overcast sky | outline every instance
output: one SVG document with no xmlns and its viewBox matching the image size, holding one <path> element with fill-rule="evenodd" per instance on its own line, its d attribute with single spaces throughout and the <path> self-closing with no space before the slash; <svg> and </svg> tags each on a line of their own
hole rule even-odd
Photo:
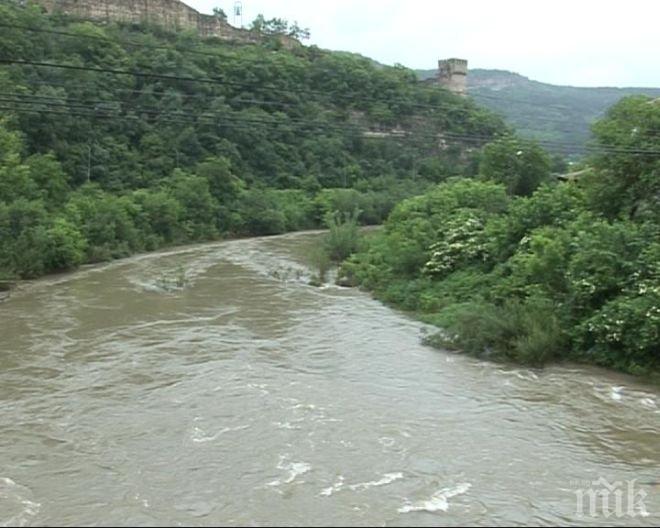
<svg viewBox="0 0 660 528">
<path fill-rule="evenodd" d="M 337 0 L 331 1 L 289 0 L 243 0 L 244 24 L 248 25 L 257 14 L 294 20 L 311 31 L 310 43 L 329 49 L 357 52 L 387 64 L 399 63 L 415 69 L 433 69 L 440 58 L 456 57 L 468 59 L 470 67 L 512 70 L 538 81 L 579 86 L 637 86 L 660 87 L 660 0 L 544 0 L 465 0 L 443 1 Z M 201 12 L 210 13 L 215 6 L 223 8 L 232 22 L 234 0 L 183 0 Z"/>
</svg>

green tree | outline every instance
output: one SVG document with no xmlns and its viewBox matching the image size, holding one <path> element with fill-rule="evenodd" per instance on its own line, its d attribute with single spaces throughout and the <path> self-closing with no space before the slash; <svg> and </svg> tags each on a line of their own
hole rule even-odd
<svg viewBox="0 0 660 528">
<path fill-rule="evenodd" d="M 225 12 L 222 8 L 218 7 L 214 7 L 213 10 L 213 15 L 223 21 L 227 21 L 227 16 Z"/>
<path fill-rule="evenodd" d="M 82 188 L 72 195 L 65 207 L 65 218 L 74 225 L 78 227 L 88 242 L 86 259 L 90 261 L 100 261 L 127 256 L 132 252 L 141 248 L 140 237 L 131 216 L 130 202 L 102 191 L 94 183 Z"/>
<path fill-rule="evenodd" d="M 521 196 L 530 196 L 541 183 L 548 180 L 550 175 L 551 163 L 549 156 L 534 142 L 508 136 L 490 143 L 484 147 L 479 169 L 483 178 L 495 181 L 504 184 L 509 194 Z"/>
<path fill-rule="evenodd" d="M 660 100 L 641 96 L 624 98 L 609 110 L 606 116 L 594 125 L 593 130 L 597 145 L 603 148 L 603 152 L 594 157 L 593 163 L 596 170 L 585 176 L 584 185 L 593 207 L 610 218 L 622 215 L 631 218 L 653 218 L 656 222 L 660 222 L 660 144 Z"/>
<path fill-rule="evenodd" d="M 53 223 L 47 230 L 45 234 L 45 239 L 43 260 L 46 270 L 51 271 L 60 271 L 75 268 L 84 262 L 87 248 L 87 241 L 76 227 L 68 220 L 64 218 L 56 218 Z"/>
<path fill-rule="evenodd" d="M 137 224 L 144 236 L 151 234 L 156 236 L 158 240 L 146 244 L 153 249 L 164 243 L 173 243 L 178 237 L 180 229 L 179 220 L 182 214 L 182 206 L 178 201 L 164 190 L 142 190 L 135 191 L 130 198 L 138 205 L 140 218 Z"/>
<path fill-rule="evenodd" d="M 47 226 L 48 220 L 45 208 L 41 201 L 29 201 L 23 198 L 19 198 L 10 204 L 0 203 L 0 269 L 23 278 L 30 278 L 39 276 L 48 271 L 44 257 L 47 240 Z"/>
<path fill-rule="evenodd" d="M 20 198 L 31 199 L 36 199 L 39 195 L 39 190 L 38 186 L 30 176 L 30 169 L 21 161 L 21 150 L 23 146 L 21 139 L 18 133 L 8 130 L 1 121 L 0 124 L 0 201 L 4 201 L 8 203 Z"/>
<path fill-rule="evenodd" d="M 51 209 L 59 208 L 66 200 L 67 195 L 70 191 L 69 179 L 58 160 L 57 160 L 52 152 L 44 155 L 38 154 L 29 157 L 24 163 L 28 168 L 32 180 L 39 189 L 42 196 Z"/>
<path fill-rule="evenodd" d="M 292 37 L 299 40 L 310 39 L 310 33 L 308 28 L 301 28 L 297 22 L 290 24 L 287 20 L 280 18 L 273 18 L 268 20 L 261 14 L 259 14 L 252 23 L 250 27 L 251 30 L 270 35 L 283 35 Z"/>
<path fill-rule="evenodd" d="M 195 173 L 208 181 L 210 192 L 219 203 L 226 203 L 235 199 L 244 186 L 244 183 L 232 172 L 232 168 L 230 160 L 224 157 L 209 157 L 202 162 L 198 163 L 195 169 Z"/>
<path fill-rule="evenodd" d="M 196 240 L 217 236 L 216 223 L 216 217 L 218 205 L 210 191 L 209 182 L 204 178 L 187 173 L 179 169 L 175 169 L 171 181 L 171 194 L 181 205 L 182 210 L 180 219 L 184 230 L 189 239 Z"/>
</svg>

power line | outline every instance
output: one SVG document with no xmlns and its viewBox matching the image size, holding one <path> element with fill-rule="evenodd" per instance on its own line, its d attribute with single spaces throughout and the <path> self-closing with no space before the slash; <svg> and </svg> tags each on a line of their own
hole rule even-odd
<svg viewBox="0 0 660 528">
<path fill-rule="evenodd" d="M 151 44 L 128 40 L 119 40 L 97 35 L 87 35 L 68 32 L 64 31 L 39 28 L 34 28 L 22 25 L 0 23 L 0 28 L 15 29 L 36 33 L 51 34 L 70 38 L 98 40 L 115 44 L 119 43 L 127 46 L 169 51 L 176 51 L 180 53 L 196 55 L 244 62 L 245 58 L 224 54 L 214 51 L 213 52 L 196 50 L 174 46 Z M 474 98 L 484 98 L 530 105 L 537 106 L 535 103 L 523 99 L 511 98 L 504 98 L 485 94 L 480 93 L 470 95 Z M 572 111 L 572 108 L 562 105 L 544 105 L 545 108 L 554 108 L 566 111 Z M 561 120 L 552 120 L 546 117 L 546 121 L 553 122 L 564 122 Z M 269 65 L 273 62 L 262 61 L 258 61 Z M 279 53 L 276 50 L 269 53 Z M 324 92 L 309 92 L 318 94 Z"/>
<path fill-rule="evenodd" d="M 244 62 L 245 58 L 220 53 L 216 51 L 211 52 L 179 47 L 145 43 L 123 39 L 118 42 L 114 39 L 98 35 L 87 35 L 58 30 L 31 27 L 23 25 L 0 23 L 0 27 L 37 33 L 50 34 L 72 38 L 94 40 L 129 46 L 170 51 L 223 59 L 230 61 L 234 60 Z M 472 94 L 473 99 L 486 98 L 500 101 L 513 102 L 535 106 L 533 102 L 521 99 L 504 98 L 486 94 Z M 407 102 L 403 100 L 403 104 L 417 108 L 437 109 L 444 105 L 434 105 Z M 546 116 L 542 118 L 536 118 L 537 121 L 563 124 L 567 121 Z M 269 101 L 264 101 L 256 104 L 261 104 L 273 106 L 287 106 L 292 103 Z M 470 109 L 457 107 L 450 105 L 443 106 L 454 112 L 470 113 Z M 544 105 L 545 108 L 554 108 L 571 112 L 571 108 L 561 105 Z M 327 96 L 327 92 L 309 91 L 307 93 Z M 558 132 L 572 132 L 575 130 L 554 129 Z M 238 83 L 225 80 L 225 84 L 240 85 Z M 346 98 L 354 101 L 356 97 L 348 96 Z M 267 89 L 271 92 L 278 89 L 271 87 Z M 656 135 L 655 133 L 649 132 L 644 135 Z M 259 61 L 269 65 L 273 62 Z M 531 138 L 538 141 L 544 138 Z M 271 54 L 279 52 L 270 51 Z M 253 89 L 253 85 L 248 85 Z"/>
<path fill-rule="evenodd" d="M 222 94 L 186 93 L 176 92 L 176 95 L 186 100 L 213 100 L 213 97 L 219 98 L 223 98 L 227 104 L 237 104 L 245 103 L 252 104 L 256 106 L 268 106 L 288 108 L 297 108 L 303 111 L 306 104 L 316 105 L 320 104 L 320 101 L 291 102 L 277 101 L 261 99 L 247 99 L 224 93 Z M 162 97 L 169 94 L 164 91 L 142 90 L 130 88 L 113 88 L 112 91 L 116 93 L 126 93 L 132 95 L 138 94 L 158 97 Z M 449 104 L 438 104 L 433 106 L 433 110 L 447 109 L 454 114 L 462 114 L 471 115 L 474 109 L 462 108 L 458 108 Z M 52 85 L 70 88 L 72 83 L 41 81 L 39 84 L 46 85 Z M 382 102 L 382 99 L 370 98 L 372 99 L 362 98 L 359 101 L 369 103 Z M 299 92 L 287 92 L 288 96 L 296 95 Z M 79 88 L 83 85 L 77 82 L 75 88 Z M 32 84 L 37 84 L 33 81 L 28 81 Z M 441 117 L 439 114 L 435 117 Z"/>
<path fill-rule="evenodd" d="M 316 120 L 293 118 L 288 117 L 284 120 L 275 118 L 269 119 L 254 117 L 247 117 L 240 115 L 222 114 L 210 112 L 196 113 L 156 109 L 152 107 L 135 106 L 125 109 L 129 111 L 145 115 L 151 115 L 157 118 L 175 118 L 177 122 L 194 123 L 200 120 L 206 122 L 231 121 L 238 121 L 249 124 L 258 124 L 274 126 L 288 126 L 297 125 L 301 126 L 341 132 L 360 132 L 378 134 L 371 129 L 350 123 L 338 124 Z M 133 116 L 117 113 L 116 109 L 100 107 L 96 105 L 83 103 L 49 102 L 17 98 L 6 98 L 0 97 L 0 101 L 9 104 L 16 104 L 25 106 L 32 105 L 31 112 L 40 110 L 33 105 L 48 108 L 73 108 L 77 116 L 106 118 L 107 117 L 115 117 L 139 120 L 139 116 Z M 438 135 L 424 134 L 414 134 L 419 138 L 437 139 Z M 26 108 L 4 107 L 10 110 L 21 111 Z M 60 115 L 75 115 L 62 111 Z M 383 137 L 398 137 L 395 133 L 393 135 Z M 107 103 L 114 103 L 111 101 L 103 101 Z M 85 113 L 79 113 L 82 109 Z"/>
<path fill-rule="evenodd" d="M 370 129 L 351 124 L 338 124 L 295 118 L 289 118 L 285 121 L 275 121 L 268 119 L 248 118 L 237 116 L 207 112 L 195 115 L 181 111 L 174 112 L 153 107 L 132 106 L 128 109 L 145 115 L 150 115 L 162 118 L 167 117 L 183 118 L 188 120 L 205 119 L 240 120 L 255 124 L 277 124 L 289 126 L 294 125 L 321 127 L 325 129 L 344 132 L 360 130 L 366 133 L 377 133 Z M 0 97 L 0 101 L 9 103 L 22 104 L 37 104 L 48 107 L 62 107 L 86 110 L 93 113 L 88 115 L 103 115 L 112 109 L 91 105 L 98 104 L 121 104 L 121 102 L 104 100 L 92 101 L 85 103 L 77 103 L 59 102 L 51 103 L 42 101 L 39 97 L 35 100 L 25 96 L 20 95 L 9 99 Z M 493 140 L 493 136 L 483 136 L 445 132 L 439 134 L 427 132 L 416 136 L 430 139 L 447 138 L 488 142 Z M 655 154 L 660 151 L 632 149 L 610 148 L 597 147 L 592 150 L 625 153 L 648 154 Z M 573 145 L 557 142 L 547 142 L 546 147 L 570 149 Z M 398 135 L 411 133 L 402 130 Z M 47 98 L 50 100 L 58 98 Z"/>
<path fill-rule="evenodd" d="M 76 117 L 82 117 L 109 120 L 126 120 L 141 121 L 139 117 L 135 116 L 127 116 L 113 115 L 106 113 L 70 112 L 44 109 L 28 108 L 18 108 L 0 105 L 0 110 L 11 111 L 19 113 L 24 113 L 54 115 Z M 242 129 L 247 132 L 252 132 L 255 121 L 227 118 L 223 121 L 217 120 L 216 125 L 222 127 L 228 124 L 235 128 Z M 378 141 L 380 140 L 397 141 L 415 140 L 419 137 L 410 135 L 398 136 L 361 135 L 361 139 L 369 141 Z M 449 144 L 458 144 L 475 143 L 480 146 L 485 142 L 482 140 L 477 140 L 470 138 L 459 138 L 447 137 L 442 140 Z M 163 116 L 163 120 L 167 123 L 176 124 L 194 124 L 190 119 L 175 119 L 168 116 Z M 282 123 L 260 122 L 258 123 L 273 128 Z M 321 130 L 325 128 L 321 126 L 317 126 Z M 437 136 L 431 139 L 438 140 Z M 364 133 L 371 131 L 362 131 Z M 314 129 L 314 125 L 310 128 Z"/>
<path fill-rule="evenodd" d="M 192 82 L 199 82 L 209 85 L 234 86 L 255 88 L 255 84 L 249 84 L 217 78 L 207 78 L 189 77 L 140 71 L 118 70 L 113 69 L 84 66 L 5 59 L 0 59 L 0 63 L 13 64 L 26 66 L 45 67 L 68 70 L 87 71 L 98 73 L 108 73 L 114 75 L 122 75 L 143 78 L 154 78 L 162 80 Z M 456 107 L 448 104 L 423 105 L 411 103 L 410 106 L 437 110 L 441 108 L 445 108 L 454 113 L 470 113 L 472 109 Z M 284 103 L 280 101 L 250 100 L 248 101 L 257 104 L 280 106 L 297 106 L 293 103 Z M 286 90 L 269 87 L 263 87 L 264 90 L 273 91 L 288 95 L 296 94 L 315 93 L 313 92 Z M 571 152 L 577 152 L 590 149 L 588 145 L 575 146 L 570 143 Z M 558 143 L 554 140 L 548 140 L 536 137 L 532 139 L 540 143 Z M 203 96 L 206 94 L 184 94 L 184 96 L 191 97 Z M 327 92 L 320 92 L 324 97 L 328 97 Z M 367 101 L 376 102 L 376 99 L 363 99 Z M 652 132 L 646 135 L 654 135 Z"/>
<path fill-rule="evenodd" d="M 187 93 L 175 92 L 176 96 L 186 100 L 207 99 L 214 97 L 225 99 L 226 104 L 252 104 L 256 106 L 291 108 L 300 108 L 307 104 L 320 104 L 314 101 L 296 103 L 292 102 L 268 100 L 262 99 L 249 99 L 226 93 L 219 94 Z M 126 93 L 132 95 L 146 95 L 156 97 L 169 95 L 165 90 L 141 90 L 134 88 L 112 88 L 113 93 Z M 447 104 L 437 104 L 432 107 L 436 109 L 447 108 L 454 114 L 471 114 L 474 109 L 460 108 Z M 32 85 L 57 86 L 71 88 L 72 82 L 41 81 L 27 80 Z M 660 137 L 660 132 L 647 130 L 640 133 L 641 137 Z M 548 122 L 565 123 L 565 120 L 545 118 L 537 118 L 536 122 Z M 535 136 L 527 136 L 527 139 L 538 141 L 557 141 Z M 583 151 L 588 147 L 584 145 L 573 146 L 571 152 Z M 575 129 L 563 129 L 553 128 L 554 132 L 575 132 Z M 375 98 L 370 99 L 360 98 L 364 102 L 381 102 Z M 77 82 L 75 88 L 85 86 Z M 291 96 L 296 92 L 287 94 Z M 92 88 L 98 89 L 97 85 Z"/>
<path fill-rule="evenodd" d="M 106 109 L 90 106 L 94 104 L 127 104 L 123 101 L 111 100 L 93 100 L 82 103 L 61 102 L 61 98 L 50 96 L 32 96 L 21 94 L 4 93 L 0 91 L 0 95 L 15 97 L 7 102 L 24 99 L 29 103 L 47 104 L 40 100 L 53 101 L 58 101 L 55 105 L 60 106 L 83 107 L 89 110 L 102 111 Z M 354 129 L 357 125 L 349 123 L 345 125 L 314 121 L 307 119 L 288 117 L 286 124 L 302 124 L 318 126 L 322 125 L 327 128 L 344 131 L 349 128 Z M 623 147 L 591 146 L 587 145 L 583 148 L 592 150 L 622 153 L 641 153 L 656 154 L 660 151 L 653 149 L 647 149 Z M 130 105 L 129 109 L 147 114 L 164 115 L 172 111 L 151 106 L 137 105 Z M 540 144 L 550 147 L 564 147 L 569 148 L 573 147 L 572 143 L 549 140 L 541 140 Z M 488 141 L 492 141 L 493 137 L 486 135 L 460 134 L 460 138 L 468 138 Z M 225 119 L 229 117 L 226 113 L 219 114 L 206 111 L 195 117 L 208 118 L 215 116 Z M 434 133 L 428 132 L 424 137 L 449 137 L 457 134 L 449 132 Z M 257 120 L 250 118 L 252 122 L 272 122 L 268 120 Z M 360 127 L 364 130 L 373 131 L 371 129 Z M 182 111 L 174 113 L 180 116 Z M 182 115 L 191 115 L 189 112 Z"/>
<path fill-rule="evenodd" d="M 207 124 L 222 121 L 232 123 L 257 124 L 269 126 L 294 126 L 348 133 L 372 134 L 371 139 L 375 139 L 380 132 L 382 139 L 390 139 L 400 137 L 409 137 L 439 141 L 450 139 L 460 141 L 485 143 L 493 141 L 494 137 L 481 135 L 446 132 L 420 132 L 412 130 L 404 130 L 386 133 L 375 131 L 373 129 L 350 123 L 341 124 L 324 121 L 288 117 L 284 120 L 275 117 L 267 119 L 213 112 L 194 113 L 159 109 L 154 107 L 131 105 L 126 110 L 144 115 L 150 115 L 156 118 L 188 124 L 193 124 L 199 121 Z M 97 104 L 121 104 L 121 101 L 99 100 L 85 103 L 47 102 L 57 98 L 46 97 L 46 102 L 39 96 L 33 99 L 24 95 L 5 94 L 10 98 L 0 98 L 0 102 L 24 105 L 38 105 L 48 108 L 72 108 L 77 111 L 84 110 L 84 114 L 75 114 L 81 117 L 120 118 L 139 120 L 139 117 L 116 113 L 116 109 L 102 108 Z M 622 147 L 594 146 L 583 147 L 590 153 L 627 154 L 660 156 L 660 150 Z M 541 146 L 556 150 L 574 152 L 576 147 L 568 142 L 548 141 L 537 141 Z M 25 110 L 9 107 L 5 108 L 12 110 Z M 62 112 L 63 115 L 74 115 L 69 112 Z M 30 108 L 31 113 L 39 109 Z"/>
<path fill-rule="evenodd" d="M 242 88 L 263 89 L 272 92 L 288 94 L 294 93 L 300 95 L 314 95 L 325 98 L 340 99 L 351 102 L 365 100 L 375 101 L 376 99 L 337 93 L 330 94 L 326 91 L 312 90 L 295 90 L 278 88 L 273 86 L 264 86 L 253 83 L 234 81 L 223 78 L 212 77 L 208 78 L 163 74 L 152 72 L 123 70 L 66 64 L 59 64 L 47 62 L 20 60 L 0 59 L 0 63 L 40 67 L 46 67 L 105 73 L 173 81 L 196 82 L 211 85 L 224 85 Z M 458 112 L 470 112 L 468 108 L 461 108 L 455 105 L 467 102 L 459 99 L 456 104 L 444 103 L 437 104 L 417 103 L 402 99 L 389 99 L 389 104 L 401 104 L 409 107 L 427 110 L 432 110 L 443 108 Z"/>
<path fill-rule="evenodd" d="M 246 86 L 242 83 L 236 83 L 225 79 L 209 78 L 188 77 L 150 72 L 122 70 L 65 64 L 59 64 L 43 62 L 6 59 L 0 59 L 0 63 L 40 67 L 64 69 L 66 70 L 87 71 L 98 73 L 108 73 L 114 75 L 123 75 L 144 78 L 152 78 L 173 81 L 197 82 L 214 85 L 235 85 Z M 573 152 L 577 152 L 581 150 L 591 151 L 595 148 L 588 146 L 577 148 L 573 145 L 550 140 L 536 139 L 539 144 L 547 146 L 549 148 L 555 147 L 569 149 Z M 657 151 L 644 151 L 639 149 L 635 150 L 630 150 L 628 152 L 656 154 Z M 286 91 L 268 87 L 268 90 L 283 92 L 290 95 L 293 91 Z M 327 92 L 322 94 L 327 97 Z"/>
<path fill-rule="evenodd" d="M 214 98 L 221 99 L 225 99 L 225 102 L 233 104 L 240 103 L 252 104 L 254 106 L 271 106 L 287 108 L 304 106 L 300 104 L 289 102 L 275 101 L 271 101 L 259 99 L 249 99 L 227 95 L 221 95 L 219 94 L 214 96 L 200 93 L 194 94 L 188 94 L 177 92 L 158 92 L 150 90 L 140 90 L 127 88 L 125 89 L 111 89 L 116 93 L 124 93 L 132 95 L 147 95 L 155 97 L 161 96 L 161 97 L 173 94 L 185 100 L 202 99 L 209 100 Z M 26 94 L 15 92 L 11 94 L 4 91 L 4 95 L 30 95 L 36 98 L 52 99 L 61 100 L 62 97 L 42 95 L 40 94 Z M 60 86 L 68 86 L 70 84 L 60 83 Z M 51 85 L 47 81 L 45 84 Z M 70 97 L 69 93 L 66 97 Z M 121 102 L 127 102 L 122 100 Z"/>
<path fill-rule="evenodd" d="M 86 71 L 98 73 L 106 73 L 114 75 L 131 76 L 141 78 L 146 78 L 172 81 L 197 82 L 207 85 L 224 85 L 255 88 L 255 84 L 240 83 L 219 78 L 204 78 L 162 74 L 151 72 L 122 70 L 65 64 L 21 60 L 5 59 L 0 59 L 0 63 L 17 65 L 80 71 Z M 288 95 L 295 94 L 314 93 L 310 91 L 305 92 L 303 91 L 285 90 L 272 87 L 268 87 L 258 86 L 258 88 L 272 92 L 282 93 Z M 409 102 L 405 100 L 404 104 L 412 107 L 436 110 L 441 106 L 423 105 Z M 468 111 L 467 109 L 445 106 L 451 112 L 459 113 Z M 324 98 L 328 98 L 328 92 L 319 92 Z M 335 98 L 337 94 L 333 94 L 330 99 Z"/>
<path fill-rule="evenodd" d="M 175 92 L 175 95 L 183 99 L 188 100 L 223 98 L 227 104 L 252 104 L 259 107 L 301 108 L 306 104 L 319 104 L 315 101 L 311 101 L 306 103 L 298 102 L 300 103 L 267 100 L 263 99 L 249 99 L 228 94 L 211 94 L 197 93 L 191 94 L 187 93 Z M 167 91 L 142 90 L 131 88 L 112 88 L 113 93 L 126 93 L 132 95 L 146 95 L 155 97 L 168 95 Z M 37 81 L 29 80 L 30 85 L 57 86 L 70 88 L 73 82 Z M 646 130 L 638 134 L 643 137 L 660 137 L 660 132 L 656 131 Z M 444 105 L 456 113 L 461 113 L 470 114 L 473 110 L 465 108 L 456 108 L 450 105 Z M 536 122 L 550 122 L 565 123 L 565 120 L 557 120 L 542 118 L 537 118 Z M 575 129 L 552 128 L 552 132 L 563 132 L 570 133 L 575 132 Z M 527 139 L 539 141 L 546 141 L 546 138 L 535 136 L 527 136 Z M 82 83 L 76 83 L 76 88 L 80 88 Z M 441 108 L 443 105 L 437 104 L 434 108 Z M 369 100 L 369 102 L 376 102 L 380 100 L 374 99 Z M 47 97 L 37 94 L 33 94 L 37 97 Z M 585 148 L 581 145 L 577 149 Z M 93 86 L 94 90 L 99 87 Z M 586 122 L 584 126 L 589 126 Z"/>
</svg>

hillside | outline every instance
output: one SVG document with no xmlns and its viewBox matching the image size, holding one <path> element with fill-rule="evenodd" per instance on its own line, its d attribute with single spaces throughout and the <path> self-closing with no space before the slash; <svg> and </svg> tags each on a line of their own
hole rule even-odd
<svg viewBox="0 0 660 528">
<path fill-rule="evenodd" d="M 265 33 L 257 44 L 237 44 L 217 38 L 201 39 L 195 31 L 169 32 L 159 26 L 130 23 L 92 23 L 61 14 L 48 16 L 39 7 L 3 2 L 0 13 L 0 275 L 28 277 L 168 245 L 232 235 L 261 235 L 320 226 L 327 211 L 361 209 L 363 223 L 379 223 L 399 199 L 421 192 L 432 183 L 473 170 L 472 150 L 505 127 L 501 119 L 488 111 L 436 87 L 420 85 L 412 69 L 379 67 L 364 57 L 300 46 L 287 49 L 277 34 Z M 445 135 L 439 146 L 438 133 Z"/>
<path fill-rule="evenodd" d="M 660 88 L 614 88 L 610 87 L 594 88 L 560 86 L 534 81 L 516 73 L 500 70 L 470 69 L 468 79 L 469 94 L 479 103 L 504 116 L 509 124 L 513 126 L 522 136 L 552 141 L 559 141 L 580 147 L 591 138 L 590 125 L 603 115 L 606 110 L 624 96 L 642 94 L 660 97 Z M 435 70 L 417 71 L 420 78 L 429 78 L 435 75 Z"/>
</svg>

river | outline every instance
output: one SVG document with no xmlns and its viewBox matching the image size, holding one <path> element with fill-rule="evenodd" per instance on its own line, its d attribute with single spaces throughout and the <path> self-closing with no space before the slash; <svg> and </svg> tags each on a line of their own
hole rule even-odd
<svg viewBox="0 0 660 528">
<path fill-rule="evenodd" d="M 277 237 L 220 242 L 145 255 L 34 282 L 0 305 L 0 525 L 501 525 L 517 524 L 660 525 L 660 390 L 635 379 L 599 369 L 567 364 L 539 370 L 490 363 L 422 346 L 420 338 L 431 328 L 383 305 L 356 289 L 308 286 L 310 275 L 304 256 L 319 234 L 301 233 Z M 578 514 L 580 490 L 605 490 L 608 483 L 624 491 L 622 510 L 589 517 L 588 496 L 583 495 L 583 517 Z"/>
</svg>

